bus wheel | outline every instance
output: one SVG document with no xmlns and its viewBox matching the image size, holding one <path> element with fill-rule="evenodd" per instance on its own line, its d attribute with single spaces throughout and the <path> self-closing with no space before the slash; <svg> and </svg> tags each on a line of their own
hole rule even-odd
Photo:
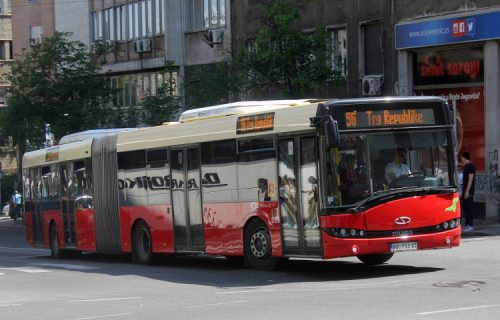
<svg viewBox="0 0 500 320">
<path fill-rule="evenodd" d="M 152 264 L 153 258 L 152 246 L 151 233 L 149 228 L 145 222 L 139 222 L 134 229 L 133 238 L 133 250 L 132 255 L 134 262 L 141 264 L 148 265 Z"/>
<path fill-rule="evenodd" d="M 244 247 L 245 251 L 245 256 L 250 265 L 257 270 L 272 270 L 276 265 L 278 261 L 278 258 L 272 256 L 272 248 L 271 237 L 268 228 L 261 220 L 255 219 L 248 226 L 245 233 L 245 243 Z"/>
<path fill-rule="evenodd" d="M 56 259 L 60 259 L 63 258 L 63 251 L 60 247 L 59 242 L 56 224 L 52 224 L 50 228 L 50 244 L 51 256 Z"/>
<path fill-rule="evenodd" d="M 360 255 L 356 257 L 364 263 L 364 264 L 371 265 L 377 265 L 385 263 L 393 257 L 394 253 L 385 253 L 381 254 L 378 254 Z"/>
</svg>

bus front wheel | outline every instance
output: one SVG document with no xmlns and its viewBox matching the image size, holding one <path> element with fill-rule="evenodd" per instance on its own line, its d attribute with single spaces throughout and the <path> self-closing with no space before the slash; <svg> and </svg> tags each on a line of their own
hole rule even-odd
<svg viewBox="0 0 500 320">
<path fill-rule="evenodd" d="M 141 221 L 135 226 L 133 234 L 133 249 L 132 254 L 134 262 L 145 265 L 149 265 L 152 264 L 153 259 L 152 242 L 151 233 L 149 228 L 146 223 Z"/>
<path fill-rule="evenodd" d="M 382 254 L 374 254 L 362 255 L 358 255 L 357 258 L 365 264 L 368 265 L 377 265 L 385 263 L 393 257 L 394 253 L 384 253 Z"/>
<path fill-rule="evenodd" d="M 245 256 L 249 264 L 254 268 L 258 270 L 272 270 L 278 262 L 278 258 L 272 256 L 272 245 L 270 233 L 268 227 L 260 220 L 257 219 L 250 222 L 250 223 L 246 229 L 245 236 L 245 244 L 244 248 L 245 252 Z"/>
</svg>

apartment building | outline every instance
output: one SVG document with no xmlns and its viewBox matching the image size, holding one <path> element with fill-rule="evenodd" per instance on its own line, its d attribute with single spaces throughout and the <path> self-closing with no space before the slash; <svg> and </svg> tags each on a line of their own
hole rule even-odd
<svg viewBox="0 0 500 320">
<path fill-rule="evenodd" d="M 9 83 L 4 79 L 4 75 L 10 72 L 10 64 L 13 58 L 12 39 L 11 1 L 9 0 L 0 0 L 0 107 L 5 106 L 6 104 L 6 98 L 7 88 L 9 87 Z"/>
</svg>

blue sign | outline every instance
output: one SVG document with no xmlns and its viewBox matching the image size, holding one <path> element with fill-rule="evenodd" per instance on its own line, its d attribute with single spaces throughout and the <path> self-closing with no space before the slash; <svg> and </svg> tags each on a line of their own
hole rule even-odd
<svg viewBox="0 0 500 320">
<path fill-rule="evenodd" d="M 491 12 L 486 13 L 436 20 L 432 20 L 420 22 L 399 24 L 395 26 L 396 49 L 401 49 L 421 47 L 451 44 L 485 40 L 492 39 L 500 39 L 500 12 Z"/>
</svg>

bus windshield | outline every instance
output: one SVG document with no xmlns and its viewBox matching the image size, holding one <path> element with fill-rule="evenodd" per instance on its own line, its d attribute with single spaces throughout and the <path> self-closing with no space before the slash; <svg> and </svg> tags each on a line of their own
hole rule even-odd
<svg viewBox="0 0 500 320">
<path fill-rule="evenodd" d="M 401 131 L 360 133 L 356 134 L 341 134 L 340 147 L 326 152 L 324 167 L 324 202 L 327 207 L 351 206 L 370 197 L 375 193 L 411 187 L 449 187 L 454 185 L 454 177 L 451 145 L 447 130 L 437 130 L 429 131 L 416 130 L 412 131 Z"/>
</svg>

